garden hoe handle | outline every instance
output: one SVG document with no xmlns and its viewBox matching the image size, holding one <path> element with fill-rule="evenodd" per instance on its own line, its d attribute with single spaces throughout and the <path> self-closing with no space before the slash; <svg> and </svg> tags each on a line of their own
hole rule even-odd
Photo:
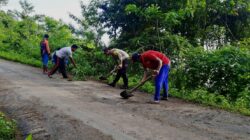
<svg viewBox="0 0 250 140">
<path fill-rule="evenodd" d="M 110 71 L 108 75 L 105 77 L 107 78 L 113 74 L 118 68 L 119 67 L 115 67 L 112 71 Z"/>
<path fill-rule="evenodd" d="M 98 78 L 101 80 L 107 80 L 107 78 L 113 74 L 118 68 L 116 67 L 105 76 L 102 76 Z"/>
<path fill-rule="evenodd" d="M 140 83 L 136 86 L 130 90 L 127 91 L 127 93 L 131 93 L 138 89 L 138 88 L 142 86 L 154 76 L 151 76 L 153 75 L 149 76 L 145 79 L 147 80 L 144 80 L 144 81 Z"/>
</svg>

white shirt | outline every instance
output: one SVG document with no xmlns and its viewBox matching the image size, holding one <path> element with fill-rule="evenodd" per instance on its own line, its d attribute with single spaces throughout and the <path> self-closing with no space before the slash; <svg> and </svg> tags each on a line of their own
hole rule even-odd
<svg viewBox="0 0 250 140">
<path fill-rule="evenodd" d="M 117 56 L 121 61 L 122 61 L 129 58 L 129 56 L 125 51 L 118 49 L 115 48 L 110 51 L 114 54 L 113 55 Z"/>
<path fill-rule="evenodd" d="M 72 52 L 71 47 L 65 47 L 63 48 L 59 49 L 61 50 L 56 51 L 56 56 L 62 59 L 66 58 L 67 60 L 69 57 L 72 58 Z"/>
</svg>

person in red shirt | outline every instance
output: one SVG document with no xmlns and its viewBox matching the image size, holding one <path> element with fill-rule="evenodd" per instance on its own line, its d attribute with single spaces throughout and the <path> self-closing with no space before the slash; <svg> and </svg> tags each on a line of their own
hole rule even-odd
<svg viewBox="0 0 250 140">
<path fill-rule="evenodd" d="M 42 41 L 40 43 L 41 54 L 43 66 L 43 73 L 46 74 L 47 74 L 48 70 L 48 64 L 50 53 L 50 49 L 48 40 L 49 36 L 50 35 L 45 34 Z"/>
<path fill-rule="evenodd" d="M 153 76 L 155 77 L 155 92 L 154 99 L 153 103 L 159 103 L 160 100 L 160 92 L 163 85 L 164 92 L 163 96 L 161 99 L 164 100 L 168 100 L 168 78 L 170 67 L 170 59 L 162 53 L 157 51 L 150 50 L 141 54 L 137 53 L 134 53 L 132 56 L 132 61 L 135 62 L 139 61 L 143 65 L 144 69 L 144 75 L 141 81 L 142 83 L 147 77 L 147 72 L 150 68 L 153 72 Z"/>
</svg>

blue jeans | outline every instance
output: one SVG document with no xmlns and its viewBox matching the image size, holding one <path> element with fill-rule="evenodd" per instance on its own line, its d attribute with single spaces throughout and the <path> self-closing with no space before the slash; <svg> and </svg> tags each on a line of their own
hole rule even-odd
<svg viewBox="0 0 250 140">
<path fill-rule="evenodd" d="M 46 53 L 45 52 L 42 56 L 42 60 L 43 66 L 44 66 L 48 67 L 49 55 Z"/>
<path fill-rule="evenodd" d="M 162 88 L 163 85 L 164 92 L 163 97 L 168 97 L 168 78 L 170 67 L 169 65 L 163 65 L 158 75 L 156 76 L 155 81 L 155 91 L 154 100 L 159 101 L 160 99 L 160 92 Z"/>
</svg>

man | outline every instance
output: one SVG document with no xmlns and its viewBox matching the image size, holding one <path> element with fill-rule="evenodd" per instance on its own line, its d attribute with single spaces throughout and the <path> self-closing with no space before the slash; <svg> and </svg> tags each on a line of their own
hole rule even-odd
<svg viewBox="0 0 250 140">
<path fill-rule="evenodd" d="M 153 71 L 153 75 L 155 78 L 155 92 L 154 99 L 152 103 L 159 103 L 160 99 L 160 92 L 162 88 L 162 84 L 164 89 L 164 93 L 162 99 L 163 100 L 168 100 L 168 76 L 170 68 L 170 59 L 164 55 L 164 54 L 157 51 L 150 50 L 141 54 L 135 53 L 132 56 L 132 58 L 133 62 L 140 61 L 142 64 L 144 68 L 144 75 L 141 81 L 142 83 L 147 77 L 147 73 L 148 69 L 151 69 Z"/>
<path fill-rule="evenodd" d="M 118 67 L 117 65 L 118 69 L 117 74 L 113 82 L 109 84 L 110 86 L 115 87 L 117 82 L 119 81 L 120 77 L 124 78 L 123 79 L 124 85 L 120 88 L 124 89 L 127 89 L 128 87 L 128 78 L 126 74 L 126 71 L 128 66 L 128 62 L 129 56 L 125 51 L 118 49 L 115 48 L 110 50 L 111 49 L 105 48 L 104 51 L 105 54 L 108 55 L 113 56 L 117 61 L 118 59 Z"/>
<path fill-rule="evenodd" d="M 61 50 L 56 51 L 54 55 L 53 54 L 53 58 L 55 62 L 55 64 L 52 69 L 48 74 L 48 77 L 52 78 L 52 76 L 57 70 L 59 68 L 61 73 L 62 73 L 63 78 L 68 78 L 68 76 L 66 72 L 65 65 L 65 61 L 66 59 L 70 59 L 70 60 L 74 66 L 75 68 L 76 66 L 75 62 L 72 56 L 72 53 L 75 52 L 78 47 L 77 45 L 73 45 L 70 47 L 66 47 L 59 49 Z"/>
<path fill-rule="evenodd" d="M 48 71 L 48 64 L 50 53 L 50 49 L 48 40 L 49 36 L 50 35 L 45 34 L 42 41 L 40 43 L 41 50 L 41 54 L 43 66 L 43 72 L 45 75 Z"/>
</svg>

